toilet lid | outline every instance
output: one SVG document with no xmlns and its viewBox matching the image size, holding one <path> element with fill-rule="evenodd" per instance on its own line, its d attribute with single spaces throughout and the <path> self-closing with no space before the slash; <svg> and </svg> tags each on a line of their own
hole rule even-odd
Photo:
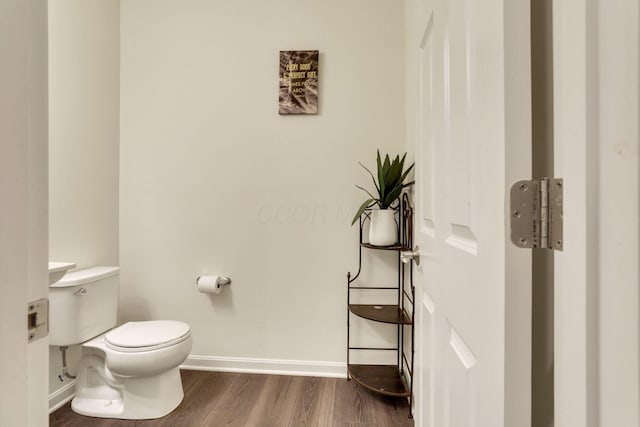
<svg viewBox="0 0 640 427">
<path fill-rule="evenodd" d="M 188 324 L 178 321 L 172 321 L 162 320 L 160 321 L 151 321 L 129 322 L 109 332 L 105 336 L 106 344 L 110 347 L 116 347 L 125 351 L 139 349 L 161 348 L 184 340 L 190 334 L 190 328 Z"/>
</svg>

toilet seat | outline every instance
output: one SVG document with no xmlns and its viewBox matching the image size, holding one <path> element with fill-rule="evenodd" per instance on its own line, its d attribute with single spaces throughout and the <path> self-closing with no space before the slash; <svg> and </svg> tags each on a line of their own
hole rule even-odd
<svg viewBox="0 0 640 427">
<path fill-rule="evenodd" d="M 129 322 L 109 332 L 105 336 L 105 346 L 113 351 L 132 353 L 144 352 L 161 349 L 175 345 L 189 338 L 191 334 L 189 325 L 183 322 L 162 320 L 163 321 L 151 321 Z"/>
</svg>

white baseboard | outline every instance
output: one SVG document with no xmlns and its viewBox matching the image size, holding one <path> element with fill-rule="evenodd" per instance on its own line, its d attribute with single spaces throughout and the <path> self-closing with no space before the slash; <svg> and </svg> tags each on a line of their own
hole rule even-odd
<svg viewBox="0 0 640 427">
<path fill-rule="evenodd" d="M 190 355 L 179 369 L 210 371 L 249 373 L 280 375 L 309 376 L 339 378 L 346 378 L 346 364 L 338 362 L 305 361 L 293 360 L 242 358 Z M 49 413 L 53 412 L 71 400 L 75 394 L 75 379 L 49 395 Z"/>
<path fill-rule="evenodd" d="M 268 359 L 220 357 L 208 356 L 190 355 L 187 359 L 180 367 L 181 369 L 211 371 L 267 374 L 278 375 L 308 376 L 342 378 L 346 378 L 347 372 L 346 363 L 311 361 Z"/>
<path fill-rule="evenodd" d="M 75 380 L 73 380 L 62 387 L 49 395 L 49 413 L 51 414 L 59 408 L 68 402 L 74 397 L 75 393 Z"/>
</svg>

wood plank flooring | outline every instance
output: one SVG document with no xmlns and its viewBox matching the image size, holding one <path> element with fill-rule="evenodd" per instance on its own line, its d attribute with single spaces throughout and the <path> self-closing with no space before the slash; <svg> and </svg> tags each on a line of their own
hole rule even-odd
<svg viewBox="0 0 640 427">
<path fill-rule="evenodd" d="M 86 417 L 73 413 L 68 403 L 50 415 L 50 427 L 216 427 L 220 426 L 257 427 L 315 426 L 322 427 L 414 427 L 413 420 L 408 418 L 408 402 L 401 398 L 392 398 L 370 392 L 353 381 L 342 379 L 230 373 L 197 371 L 181 371 L 185 398 L 179 407 L 166 417 L 155 420 L 129 421 Z"/>
</svg>

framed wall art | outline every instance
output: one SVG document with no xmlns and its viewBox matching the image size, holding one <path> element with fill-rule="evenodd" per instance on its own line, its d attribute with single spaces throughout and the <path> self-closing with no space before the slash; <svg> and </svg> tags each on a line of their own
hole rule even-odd
<svg viewBox="0 0 640 427">
<path fill-rule="evenodd" d="M 316 50 L 303 50 L 301 51 L 280 51 L 279 90 L 279 114 L 284 115 L 307 114 L 318 114 L 318 62 L 319 52 Z"/>
</svg>

